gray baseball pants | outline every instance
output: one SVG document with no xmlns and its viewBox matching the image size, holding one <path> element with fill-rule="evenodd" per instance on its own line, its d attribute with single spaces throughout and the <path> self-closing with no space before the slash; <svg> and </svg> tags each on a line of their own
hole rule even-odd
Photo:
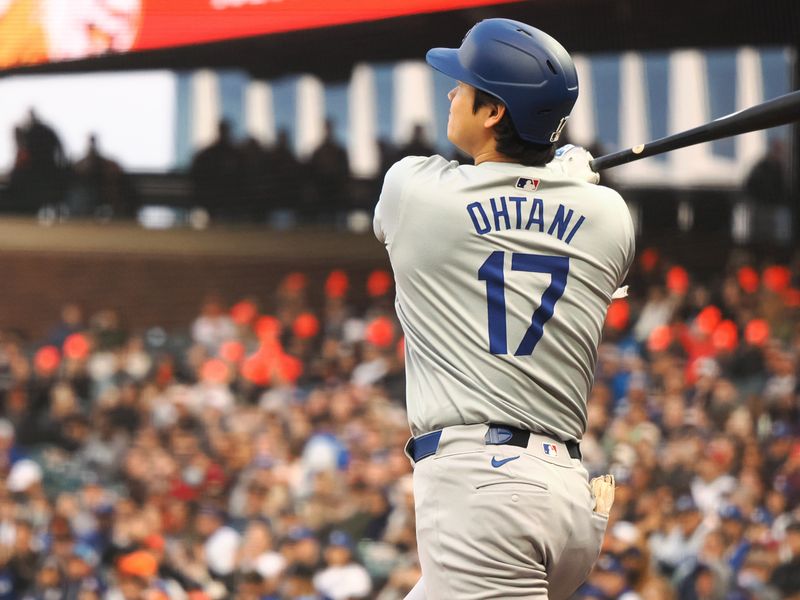
<svg viewBox="0 0 800 600">
<path fill-rule="evenodd" d="M 406 600 L 494 600 L 523 598 L 561 600 L 569 597 L 586 579 L 599 553 L 608 519 L 594 512 L 587 472 L 579 460 L 571 458 L 564 444 L 545 436 L 531 434 L 527 448 L 508 445 L 485 445 L 486 425 L 450 426 L 443 430 L 436 454 L 420 461 L 413 467 L 418 549 L 423 578 L 408 596 Z"/>
</svg>

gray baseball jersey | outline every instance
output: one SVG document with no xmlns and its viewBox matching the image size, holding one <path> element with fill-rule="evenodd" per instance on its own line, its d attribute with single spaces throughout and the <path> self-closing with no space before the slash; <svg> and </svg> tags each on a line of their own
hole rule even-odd
<svg viewBox="0 0 800 600">
<path fill-rule="evenodd" d="M 586 401 L 591 388 L 602 327 L 611 297 L 624 278 L 634 257 L 634 232 L 629 212 L 622 198 L 611 189 L 571 179 L 551 167 L 527 167 L 512 163 L 488 162 L 476 166 L 463 165 L 436 156 L 403 158 L 387 172 L 374 220 L 375 235 L 385 243 L 396 278 L 396 311 L 406 337 L 407 411 L 413 436 L 454 425 L 498 423 L 550 434 L 564 440 L 580 440 L 586 428 Z"/>
</svg>

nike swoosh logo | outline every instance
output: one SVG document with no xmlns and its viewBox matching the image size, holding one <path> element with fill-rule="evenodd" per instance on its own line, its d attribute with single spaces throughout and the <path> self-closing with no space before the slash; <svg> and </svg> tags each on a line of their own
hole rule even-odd
<svg viewBox="0 0 800 600">
<path fill-rule="evenodd" d="M 496 468 L 500 467 L 509 462 L 520 458 L 520 454 L 516 456 L 507 458 L 498 461 L 495 457 L 492 457 L 491 463 L 492 467 Z"/>
</svg>

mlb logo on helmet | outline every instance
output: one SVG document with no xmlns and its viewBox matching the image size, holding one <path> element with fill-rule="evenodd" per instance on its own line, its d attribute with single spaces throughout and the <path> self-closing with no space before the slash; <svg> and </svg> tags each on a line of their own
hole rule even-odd
<svg viewBox="0 0 800 600">
<path fill-rule="evenodd" d="M 543 449 L 545 454 L 551 456 L 557 456 L 558 452 L 557 447 L 555 444 L 545 443 L 543 443 Z"/>
<path fill-rule="evenodd" d="M 514 187 L 527 191 L 536 191 L 538 188 L 541 180 L 537 179 L 519 178 L 516 183 Z"/>
</svg>

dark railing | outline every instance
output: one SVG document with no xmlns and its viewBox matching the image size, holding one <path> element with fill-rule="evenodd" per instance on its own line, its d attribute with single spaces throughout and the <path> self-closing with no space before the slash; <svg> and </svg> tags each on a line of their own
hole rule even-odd
<svg viewBox="0 0 800 600">
<path fill-rule="evenodd" d="M 784 206 L 758 204 L 750 200 L 741 190 L 731 188 L 621 187 L 617 188 L 629 204 L 641 243 L 654 239 L 683 239 L 708 237 L 736 244 L 764 243 L 778 247 L 790 245 L 797 236 L 796 211 Z M 342 226 L 355 213 L 361 213 L 361 219 L 353 220 L 363 226 L 363 217 L 371 214 L 380 191 L 380 181 L 376 179 L 349 179 L 344 200 L 334 205 L 305 182 L 295 180 L 275 183 L 252 190 L 241 191 L 234 197 L 220 199 L 211 210 L 211 223 L 226 222 L 270 226 L 284 228 L 309 224 Z M 46 207 L 45 214 L 55 213 L 62 219 L 96 217 L 101 221 L 140 217 L 144 208 L 157 206 L 180 215 L 187 215 L 194 209 L 210 209 L 199 204 L 191 179 L 184 173 L 138 173 L 129 176 L 134 191 L 131 196 L 133 204 L 126 209 L 125 214 L 113 214 L 101 200 L 94 206 L 81 206 L 81 212 L 72 209 L 69 191 L 61 205 Z M 0 214 L 15 215 L 41 215 L 43 207 L 35 202 L 13 199 L 9 193 L 7 179 L 0 178 Z M 190 224 L 185 219 L 177 218 L 175 224 Z"/>
</svg>

